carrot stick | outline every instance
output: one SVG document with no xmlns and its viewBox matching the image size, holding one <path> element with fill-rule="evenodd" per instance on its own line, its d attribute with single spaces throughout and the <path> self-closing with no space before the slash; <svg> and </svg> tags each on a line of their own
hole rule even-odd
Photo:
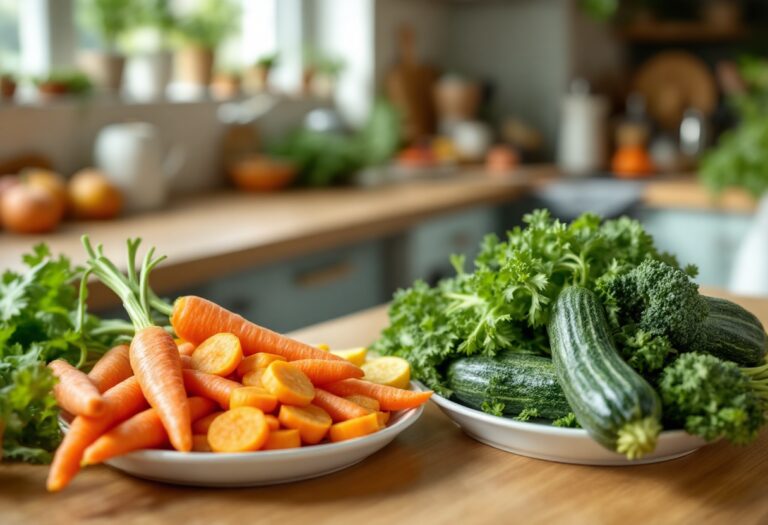
<svg viewBox="0 0 768 525">
<path fill-rule="evenodd" d="M 357 379 L 346 379 L 344 380 L 324 385 L 324 388 L 335 395 L 343 397 L 356 394 L 359 394 L 374 398 L 380 403 L 381 410 L 387 411 L 414 408 L 426 402 L 432 395 L 432 391 L 420 392 L 416 392 L 373 383 Z"/>
<path fill-rule="evenodd" d="M 152 326 L 136 331 L 130 346 L 130 357 L 131 365 L 148 402 L 154 408 L 168 433 L 171 443 L 177 451 L 190 451 L 192 447 L 192 438 L 190 414 L 186 402 L 187 398 L 182 373 L 182 366 L 178 349 L 171 335 L 161 327 Z"/>
<path fill-rule="evenodd" d="M 353 402 L 370 411 L 379 411 L 381 408 L 379 402 L 375 399 L 371 397 L 358 394 L 354 394 L 343 397 L 346 399 Z"/>
<path fill-rule="evenodd" d="M 125 454 L 136 450 L 158 448 L 168 443 L 168 435 L 155 408 L 150 408 L 122 422 L 100 437 L 85 450 L 83 463 L 89 465 L 101 463 L 113 457 Z M 215 410 L 215 404 L 210 400 L 200 397 L 193 397 L 188 399 L 188 403 L 191 420 L 196 420 Z"/>
<path fill-rule="evenodd" d="M 100 358 L 88 374 L 88 376 L 100 392 L 105 392 L 117 384 L 132 376 L 133 372 L 130 365 L 129 354 L 129 347 L 126 345 L 119 345 L 112 348 Z"/>
<path fill-rule="evenodd" d="M 232 391 L 237 388 L 242 388 L 241 384 L 228 379 L 194 370 L 185 369 L 183 372 L 184 385 L 190 394 L 201 396 L 212 400 L 216 402 L 226 411 L 229 407 L 229 403 Z"/>
<path fill-rule="evenodd" d="M 364 416 L 372 412 L 371 411 L 351 401 L 334 395 L 322 389 L 315 388 L 315 396 L 312 403 L 317 406 L 323 409 L 330 415 L 334 422 L 344 421 Z"/>
<path fill-rule="evenodd" d="M 80 469 L 81 461 L 85 449 L 106 431 L 116 424 L 125 420 L 144 409 L 148 406 L 136 377 L 130 377 L 104 393 L 104 400 L 106 407 L 104 414 L 98 418 L 91 418 L 79 416 L 73 420 L 67 433 L 56 451 L 49 473 L 47 481 L 47 487 L 50 492 L 58 491 L 67 486 Z"/>
<path fill-rule="evenodd" d="M 363 370 L 359 367 L 345 360 L 341 361 L 335 361 L 314 359 L 293 360 L 289 363 L 303 372 L 310 380 L 315 385 L 321 385 L 350 378 L 361 378 L 364 374 Z"/>
<path fill-rule="evenodd" d="M 329 435 L 332 442 L 338 442 L 364 436 L 378 431 L 380 428 L 379 420 L 377 414 L 372 413 L 365 416 L 352 419 L 332 425 L 329 432 Z"/>
<path fill-rule="evenodd" d="M 273 353 L 284 357 L 289 360 L 308 359 L 316 359 L 337 360 L 341 358 L 304 343 L 292 339 L 255 324 L 232 312 L 212 302 L 196 296 L 183 296 L 176 300 L 171 317 L 172 327 L 178 336 L 195 344 L 199 344 L 212 335 L 222 332 L 232 333 L 240 339 L 245 356 L 260 352 Z"/>
<path fill-rule="evenodd" d="M 82 415 L 90 417 L 97 417 L 103 414 L 104 408 L 104 402 L 99 391 L 86 374 L 63 360 L 58 359 L 47 364 L 58 381 L 53 389 L 54 395 L 59 406 L 73 415 Z"/>
</svg>

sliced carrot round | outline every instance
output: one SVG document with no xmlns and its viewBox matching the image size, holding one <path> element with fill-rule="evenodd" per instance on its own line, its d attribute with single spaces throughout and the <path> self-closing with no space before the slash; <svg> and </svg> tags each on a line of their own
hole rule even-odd
<svg viewBox="0 0 768 525">
<path fill-rule="evenodd" d="M 332 424 L 332 420 L 329 414 L 322 409 L 313 405 L 302 407 L 285 405 L 281 406 L 278 418 L 280 423 L 286 428 L 298 430 L 302 441 L 307 444 L 315 444 L 320 442 L 324 438 Z"/>
<path fill-rule="evenodd" d="M 191 355 L 192 363 L 193 368 L 199 371 L 220 376 L 227 376 L 236 370 L 243 357 L 242 349 L 240 341 L 234 334 L 228 333 L 218 333 L 208 338 L 195 348 Z"/>
<path fill-rule="evenodd" d="M 273 450 L 280 449 L 297 448 L 301 446 L 301 440 L 299 432 L 294 429 L 289 429 L 285 430 L 278 430 L 270 432 L 269 436 L 262 450 Z"/>
<path fill-rule="evenodd" d="M 264 414 L 261 410 L 251 407 L 239 407 L 228 411 L 218 416 L 211 424 L 207 435 L 209 445 L 214 452 L 240 452 L 255 451 L 262 447 L 268 438 L 269 430 Z"/>
<path fill-rule="evenodd" d="M 207 434 L 211 424 L 215 418 L 223 413 L 223 411 L 216 411 L 192 422 L 192 428 L 193 434 Z"/>
<path fill-rule="evenodd" d="M 286 361 L 285 357 L 279 355 L 263 352 L 259 352 L 244 358 L 238 366 L 237 370 L 237 374 L 241 377 L 256 369 L 265 368 L 272 362 L 277 360 Z"/>
<path fill-rule="evenodd" d="M 310 404 L 315 395 L 314 387 L 308 377 L 300 370 L 289 363 L 284 361 L 273 361 L 266 369 L 261 377 L 261 381 L 264 387 L 270 392 L 277 397 L 278 401 L 285 404 L 297 406 L 305 406 Z"/>
<path fill-rule="evenodd" d="M 266 368 L 257 368 L 245 374 L 242 378 L 242 384 L 246 386 L 254 386 L 263 388 L 262 377 Z"/>
</svg>

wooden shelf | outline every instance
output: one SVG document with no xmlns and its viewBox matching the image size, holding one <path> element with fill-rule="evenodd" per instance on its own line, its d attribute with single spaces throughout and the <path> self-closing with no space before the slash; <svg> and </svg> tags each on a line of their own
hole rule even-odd
<svg viewBox="0 0 768 525">
<path fill-rule="evenodd" d="M 657 22 L 643 22 L 630 24 L 618 29 L 618 34 L 626 40 L 641 43 L 675 43 L 698 42 L 726 42 L 742 40 L 750 33 L 745 26 L 720 27 L 698 21 L 659 21 Z"/>
</svg>

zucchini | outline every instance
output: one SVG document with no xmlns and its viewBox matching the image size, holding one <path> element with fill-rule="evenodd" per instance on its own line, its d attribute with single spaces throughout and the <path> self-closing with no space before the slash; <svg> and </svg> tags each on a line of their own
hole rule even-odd
<svg viewBox="0 0 768 525">
<path fill-rule="evenodd" d="M 558 382 L 552 360 L 548 357 L 509 351 L 493 357 L 477 356 L 461 358 L 451 363 L 447 372 L 447 383 L 457 401 L 469 407 L 481 410 L 485 403 L 499 403 L 503 404 L 502 413 L 509 416 L 517 416 L 524 410 L 535 411 L 538 417 L 554 420 L 564 417 L 572 411 Z"/>
<path fill-rule="evenodd" d="M 661 427 L 661 403 L 655 390 L 622 359 L 613 342 L 603 307 L 594 293 L 585 288 L 573 286 L 564 289 L 556 299 L 548 325 L 552 356 L 559 382 L 579 424 L 598 442 L 607 448 L 626 455 L 628 459 L 636 459 L 654 450 Z"/>
<path fill-rule="evenodd" d="M 735 363 L 741 366 L 753 367 L 765 363 L 766 347 L 766 334 L 763 326 L 756 316 L 740 306 L 728 300 L 704 296 L 709 308 L 709 312 L 703 324 L 699 346 L 695 349 Z"/>
</svg>

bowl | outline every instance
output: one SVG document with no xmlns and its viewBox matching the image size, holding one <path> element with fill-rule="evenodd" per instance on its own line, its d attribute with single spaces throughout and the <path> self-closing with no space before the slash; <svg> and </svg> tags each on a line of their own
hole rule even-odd
<svg viewBox="0 0 768 525">
<path fill-rule="evenodd" d="M 235 185 L 241 190 L 263 192 L 280 190 L 290 185 L 297 176 L 297 168 L 293 163 L 264 155 L 253 155 L 233 162 L 229 167 L 229 174 Z"/>
<path fill-rule="evenodd" d="M 605 448 L 592 439 L 584 429 L 561 428 L 542 423 L 517 421 L 509 418 L 495 416 L 467 407 L 433 393 L 431 400 L 456 424 L 470 437 L 495 448 L 516 454 L 538 459 L 563 463 L 604 466 L 625 466 L 663 462 L 687 455 L 706 445 L 706 441 L 681 430 L 670 430 L 661 432 L 655 450 L 641 459 L 630 461 L 624 456 Z"/>
</svg>

